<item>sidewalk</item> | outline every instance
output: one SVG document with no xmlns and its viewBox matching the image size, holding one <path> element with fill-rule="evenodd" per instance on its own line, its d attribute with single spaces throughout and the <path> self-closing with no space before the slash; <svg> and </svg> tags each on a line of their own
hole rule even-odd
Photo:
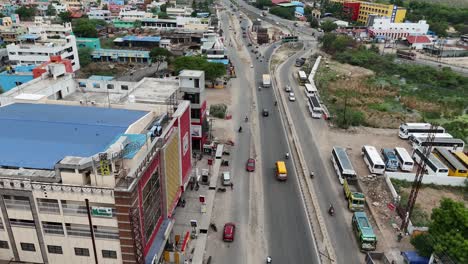
<svg viewBox="0 0 468 264">
<path fill-rule="evenodd" d="M 208 158 L 212 158 L 210 156 L 206 156 L 201 160 L 197 161 L 197 163 L 194 167 L 192 175 L 200 176 L 203 169 L 210 169 L 210 185 L 205 185 L 199 184 L 199 188 L 197 192 L 195 188 L 192 190 L 188 186 L 186 191 L 182 196 L 181 200 L 185 200 L 185 207 L 178 207 L 175 212 L 175 223 L 172 232 L 173 236 L 171 238 L 172 240 L 175 235 L 180 235 L 182 240 L 187 232 L 191 233 L 192 231 L 191 220 L 197 220 L 196 234 L 196 238 L 190 240 L 186 249 L 186 257 L 187 263 L 202 264 L 205 251 L 207 235 L 208 231 L 213 207 L 216 188 L 219 176 L 219 171 L 221 163 L 221 159 L 214 159 L 212 167 L 208 165 Z M 205 213 L 200 212 L 202 208 L 199 199 L 201 195 L 205 196 L 205 200 L 206 206 Z"/>
</svg>

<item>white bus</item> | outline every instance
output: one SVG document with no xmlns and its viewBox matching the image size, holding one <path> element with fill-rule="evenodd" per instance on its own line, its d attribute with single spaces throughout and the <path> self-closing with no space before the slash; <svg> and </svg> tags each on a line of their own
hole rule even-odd
<svg viewBox="0 0 468 264">
<path fill-rule="evenodd" d="M 363 155 L 364 160 L 367 165 L 370 172 L 376 174 L 383 174 L 385 170 L 385 164 L 382 159 L 377 150 L 374 146 L 364 145 L 361 150 L 361 154 Z"/>
<path fill-rule="evenodd" d="M 399 137 L 403 139 L 408 139 L 412 134 L 417 133 L 431 133 L 429 132 L 436 133 L 445 133 L 445 129 L 442 127 L 436 127 L 432 129 L 431 128 L 431 124 L 427 123 L 404 123 L 400 125 L 399 130 Z"/>
<path fill-rule="evenodd" d="M 309 110 L 313 118 L 321 119 L 322 113 L 323 110 L 319 101 L 317 97 L 315 96 L 309 96 L 308 99 Z"/>
<path fill-rule="evenodd" d="M 340 182 L 342 185 L 345 177 L 347 181 L 351 181 L 350 180 L 354 181 L 358 178 L 357 177 L 356 173 L 346 152 L 346 149 L 341 147 L 335 147 L 337 146 L 333 147 L 331 159 L 335 170 L 338 176 Z"/>
<path fill-rule="evenodd" d="M 299 83 L 301 84 L 305 84 L 307 81 L 307 76 L 305 72 L 303 71 L 299 71 L 298 74 Z"/>
<path fill-rule="evenodd" d="M 315 85 L 315 84 L 310 83 L 306 83 L 305 86 L 305 92 L 306 96 L 313 96 L 317 93 L 317 89 Z"/>
<path fill-rule="evenodd" d="M 395 153 L 399 161 L 400 169 L 403 171 L 412 171 L 414 166 L 414 162 L 413 160 L 405 148 L 397 147 L 395 147 Z"/>
<path fill-rule="evenodd" d="M 432 148 L 437 147 L 445 148 L 454 151 L 463 151 L 464 149 L 464 141 L 460 139 L 452 138 L 436 138 L 431 142 L 425 140 L 428 138 L 415 138 L 412 143 L 413 147 L 413 149 L 419 148 L 420 147 L 431 146 Z"/>
<path fill-rule="evenodd" d="M 414 160 L 422 166 L 422 161 L 425 161 L 426 165 L 426 173 L 438 176 L 445 177 L 443 176 L 448 176 L 449 171 L 447 167 L 432 153 L 430 153 L 429 158 L 430 159 L 426 159 L 423 154 L 421 148 L 418 148 L 414 150 L 413 155 Z"/>
<path fill-rule="evenodd" d="M 415 138 L 427 138 L 429 134 L 427 133 L 414 133 L 410 135 L 408 139 L 409 139 L 410 142 L 414 142 Z M 453 138 L 453 136 L 451 134 L 447 133 L 436 133 L 432 135 L 434 135 L 434 138 Z"/>
</svg>

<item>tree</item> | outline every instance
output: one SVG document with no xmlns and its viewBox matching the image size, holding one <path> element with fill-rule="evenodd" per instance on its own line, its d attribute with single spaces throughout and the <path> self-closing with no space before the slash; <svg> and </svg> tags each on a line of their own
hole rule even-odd
<svg viewBox="0 0 468 264">
<path fill-rule="evenodd" d="M 168 5 L 164 4 L 160 6 L 160 12 L 162 12 L 166 13 L 167 6 Z"/>
<path fill-rule="evenodd" d="M 430 27 L 429 27 L 431 31 L 432 31 L 438 35 L 438 36 L 442 37 L 446 37 L 447 35 L 448 23 L 446 22 L 436 21 L 438 22 L 429 22 Z"/>
<path fill-rule="evenodd" d="M 74 24 L 73 27 L 73 31 L 76 36 L 81 37 L 87 37 L 94 38 L 98 37 L 98 33 L 96 27 L 97 23 L 94 23 L 94 21 L 86 19 L 77 19 Z"/>
<path fill-rule="evenodd" d="M 62 22 L 71 22 L 71 13 L 68 11 L 64 12 L 62 12 L 58 14 L 58 16 Z"/>
<path fill-rule="evenodd" d="M 272 1 L 270 0 L 256 0 L 255 4 L 253 5 L 260 9 L 264 9 L 264 7 L 269 7 L 273 6 Z"/>
<path fill-rule="evenodd" d="M 308 20 L 309 23 L 312 28 L 318 28 L 319 26 L 319 21 L 315 18 L 311 16 L 310 20 Z"/>
<path fill-rule="evenodd" d="M 102 8 L 102 10 L 108 10 L 108 5 L 106 4 L 104 4 Z"/>
<path fill-rule="evenodd" d="M 150 57 L 152 62 L 157 64 L 157 71 L 158 71 L 161 64 L 165 61 L 169 61 L 169 60 L 173 55 L 171 52 L 164 48 L 158 47 L 154 47 L 150 52 Z"/>
<path fill-rule="evenodd" d="M 52 4 L 49 4 L 46 11 L 46 15 L 49 16 L 55 16 L 56 14 L 56 10 Z"/>
<path fill-rule="evenodd" d="M 88 65 L 92 62 L 91 58 L 93 50 L 94 49 L 86 47 L 82 47 L 78 49 L 79 60 L 80 64 L 82 67 L 86 67 Z"/>
<path fill-rule="evenodd" d="M 294 13 L 295 8 L 283 7 L 282 7 L 277 6 L 270 8 L 269 12 L 277 16 L 287 19 L 292 20 L 295 18 Z"/>
<path fill-rule="evenodd" d="M 322 23 L 320 27 L 321 27 L 321 29 L 325 32 L 330 32 L 336 29 L 337 27 L 337 26 L 334 22 L 330 21 L 326 21 Z"/>
<path fill-rule="evenodd" d="M 167 13 L 163 12 L 159 12 L 158 14 L 158 18 L 163 19 L 168 19 L 169 17 Z"/>
<path fill-rule="evenodd" d="M 135 20 L 133 25 L 135 29 L 136 28 L 141 28 L 142 26 L 142 21 L 140 20 Z"/>
<path fill-rule="evenodd" d="M 431 253 L 431 249 L 436 253 L 448 255 L 453 261 L 461 263 L 468 263 L 468 245 L 467 241 L 468 233 L 468 211 L 463 202 L 457 202 L 447 198 L 441 200 L 439 207 L 433 209 L 431 217 L 431 223 L 429 226 L 429 230 L 426 236 L 417 240 L 413 238 L 412 242 L 421 255 L 427 256 Z"/>
<path fill-rule="evenodd" d="M 226 69 L 224 65 L 220 63 L 211 63 L 206 61 L 206 58 L 199 56 L 182 56 L 184 57 L 179 57 L 175 59 L 174 64 L 174 68 L 177 73 L 184 69 L 195 70 L 200 70 L 205 72 L 205 76 L 207 80 L 211 81 L 212 83 L 218 78 L 226 74 Z"/>
<path fill-rule="evenodd" d="M 22 6 L 16 10 L 16 14 L 18 14 L 21 20 L 25 20 L 28 21 L 32 20 L 36 13 L 36 7 L 32 6 L 30 7 L 24 6 Z"/>
</svg>

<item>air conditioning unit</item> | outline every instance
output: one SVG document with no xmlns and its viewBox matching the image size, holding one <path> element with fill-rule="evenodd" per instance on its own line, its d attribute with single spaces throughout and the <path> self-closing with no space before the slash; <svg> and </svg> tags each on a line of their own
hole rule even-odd
<svg viewBox="0 0 468 264">
<path fill-rule="evenodd" d="M 81 100 L 79 101 L 81 105 L 85 103 L 83 102 L 85 101 Z"/>
<path fill-rule="evenodd" d="M 91 104 L 94 105 L 97 103 L 95 101 L 91 101 Z"/>
</svg>

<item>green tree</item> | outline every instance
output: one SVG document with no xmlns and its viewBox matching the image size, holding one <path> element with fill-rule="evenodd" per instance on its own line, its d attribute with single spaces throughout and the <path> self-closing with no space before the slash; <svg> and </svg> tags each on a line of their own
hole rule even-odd
<svg viewBox="0 0 468 264">
<path fill-rule="evenodd" d="M 226 69 L 224 65 L 220 63 L 211 63 L 206 61 L 206 58 L 199 56 L 185 56 L 176 58 L 174 62 L 174 66 L 175 72 L 179 73 L 182 69 L 197 70 L 201 70 L 205 72 L 205 76 L 207 80 L 211 81 L 212 83 L 218 78 L 226 74 Z"/>
<path fill-rule="evenodd" d="M 270 0 L 256 0 L 255 4 L 254 2 L 254 6 L 255 6 L 260 9 L 264 9 L 264 7 L 269 7 L 273 6 L 272 1 Z"/>
<path fill-rule="evenodd" d="M 49 16 L 55 16 L 56 14 L 56 10 L 53 6 L 52 4 L 49 4 L 46 11 L 46 15 Z"/>
<path fill-rule="evenodd" d="M 21 6 L 16 10 L 16 14 L 18 14 L 21 20 L 30 21 L 32 20 L 36 13 L 36 9 L 37 10 L 35 6 L 28 7 L 26 6 Z"/>
<path fill-rule="evenodd" d="M 167 6 L 168 5 L 164 4 L 160 6 L 160 12 L 162 12 L 166 13 Z"/>
<path fill-rule="evenodd" d="M 138 20 L 134 21 L 134 25 L 133 23 L 134 28 L 141 28 L 142 26 L 142 21 L 141 20 Z"/>
<path fill-rule="evenodd" d="M 93 50 L 92 48 L 86 47 L 82 47 L 78 49 L 79 60 L 80 64 L 82 67 L 86 67 L 88 65 L 92 62 L 91 58 Z"/>
<path fill-rule="evenodd" d="M 76 19 L 78 20 L 74 20 L 73 26 L 73 30 L 74 34 L 78 37 L 87 37 L 94 38 L 98 37 L 98 33 L 96 27 L 98 23 L 92 20 L 86 19 Z"/>
<path fill-rule="evenodd" d="M 163 12 L 159 12 L 158 14 L 158 18 L 163 19 L 168 19 L 169 17 L 167 13 Z"/>
<path fill-rule="evenodd" d="M 458 24 L 454 26 L 457 31 L 461 34 L 468 34 L 468 24 L 464 24 L 460 23 L 462 24 Z"/>
<path fill-rule="evenodd" d="M 308 18 L 308 21 L 311 27 L 314 28 L 318 28 L 319 26 L 319 21 L 315 18 L 311 16 L 310 17 L 310 21 Z"/>
<path fill-rule="evenodd" d="M 442 37 L 446 37 L 447 35 L 447 30 L 449 26 L 447 22 L 438 21 L 436 22 L 429 22 L 430 27 L 430 30 L 437 34 L 438 36 Z"/>
<path fill-rule="evenodd" d="M 274 15 L 287 19 L 292 20 L 295 18 L 294 13 L 294 8 L 286 7 L 282 7 L 276 6 L 271 8 L 270 8 L 269 12 Z"/>
<path fill-rule="evenodd" d="M 431 246 L 435 253 L 443 253 L 449 256 L 455 261 L 459 263 L 468 263 L 468 211 L 463 202 L 457 202 L 447 198 L 441 200 L 439 207 L 433 209 L 427 237 L 424 237 L 425 243 L 415 243 L 413 244 L 422 255 L 428 256 Z"/>
<path fill-rule="evenodd" d="M 330 32 L 336 29 L 337 29 L 337 25 L 334 22 L 330 21 L 327 21 L 323 22 L 320 26 L 320 28 L 325 32 Z"/>
<path fill-rule="evenodd" d="M 171 52 L 164 48 L 158 47 L 154 47 L 150 52 L 150 57 L 152 62 L 157 64 L 157 71 L 158 71 L 160 66 L 164 61 L 168 61 L 169 63 L 170 57 L 171 59 L 173 55 Z"/>
<path fill-rule="evenodd" d="M 71 13 L 68 11 L 64 12 L 62 12 L 58 14 L 58 16 L 62 22 L 71 22 Z"/>
</svg>

